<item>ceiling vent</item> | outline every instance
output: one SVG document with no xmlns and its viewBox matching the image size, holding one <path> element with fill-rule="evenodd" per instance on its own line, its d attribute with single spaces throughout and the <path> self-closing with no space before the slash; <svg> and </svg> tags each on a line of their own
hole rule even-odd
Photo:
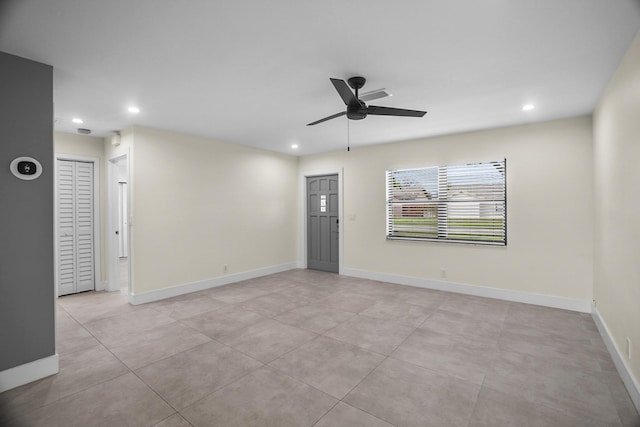
<svg viewBox="0 0 640 427">
<path fill-rule="evenodd" d="M 78 133 L 87 135 L 91 134 L 91 130 L 90 129 L 82 128 L 78 128 L 77 131 Z"/>
</svg>

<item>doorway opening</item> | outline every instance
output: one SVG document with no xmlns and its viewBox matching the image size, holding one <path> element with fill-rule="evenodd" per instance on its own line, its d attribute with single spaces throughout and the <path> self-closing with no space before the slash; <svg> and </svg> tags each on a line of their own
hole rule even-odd
<svg viewBox="0 0 640 427">
<path fill-rule="evenodd" d="M 129 166 L 128 155 L 124 154 L 109 159 L 109 215 L 110 221 L 109 258 L 110 274 L 109 291 L 118 291 L 129 300 L 131 294 L 130 229 L 130 215 Z"/>
<path fill-rule="evenodd" d="M 118 230 L 119 274 L 119 280 L 120 292 L 125 295 L 128 295 L 128 290 L 129 286 L 128 279 L 129 262 L 128 227 L 128 189 L 127 164 L 118 164 L 119 169 L 118 190 Z"/>
</svg>

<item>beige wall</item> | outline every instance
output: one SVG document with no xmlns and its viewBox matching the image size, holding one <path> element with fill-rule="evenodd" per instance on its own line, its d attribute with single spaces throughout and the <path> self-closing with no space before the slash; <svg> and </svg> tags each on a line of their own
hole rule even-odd
<svg viewBox="0 0 640 427">
<path fill-rule="evenodd" d="M 627 336 L 632 340 L 632 359 L 627 361 L 636 380 L 640 383 L 640 199 L 637 194 L 640 187 L 640 32 L 636 37 L 605 92 L 594 114 L 595 216 L 595 243 L 594 292 L 597 310 L 608 327 L 616 344 L 626 360 Z"/>
<path fill-rule="evenodd" d="M 484 286 L 591 301 L 593 284 L 592 267 L 592 124 L 589 116 L 564 120 L 425 139 L 415 141 L 380 145 L 303 157 L 300 161 L 300 175 L 317 170 L 334 170 L 343 168 L 344 204 L 343 236 L 344 240 L 344 267 L 374 272 Z M 508 247 L 497 247 L 429 242 L 388 241 L 385 237 L 385 170 L 392 169 L 498 160 L 507 158 L 508 216 Z M 445 268 L 448 276 L 442 280 L 440 271 Z"/>
<path fill-rule="evenodd" d="M 98 158 L 99 176 L 99 183 L 100 187 L 98 192 L 100 209 L 100 242 L 101 260 L 100 265 L 101 281 L 106 281 L 108 276 L 107 259 L 107 244 L 106 240 L 108 219 L 107 212 L 107 187 L 105 161 L 104 139 L 102 138 L 85 135 L 60 132 L 54 132 L 54 151 L 56 155 L 68 155 Z"/>
<path fill-rule="evenodd" d="M 192 136 L 140 127 L 133 127 L 130 171 L 132 198 L 132 231 L 133 291 L 137 294 L 192 282 L 220 277 L 225 274 L 223 266 L 228 265 L 228 274 L 243 272 L 296 262 L 297 157 Z"/>
</svg>

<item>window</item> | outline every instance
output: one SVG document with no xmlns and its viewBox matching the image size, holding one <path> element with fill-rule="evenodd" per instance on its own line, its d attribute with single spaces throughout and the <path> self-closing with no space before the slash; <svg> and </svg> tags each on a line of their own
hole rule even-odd
<svg viewBox="0 0 640 427">
<path fill-rule="evenodd" d="M 386 171 L 387 197 L 387 238 L 487 244 L 496 245 L 506 245 L 506 159 L 501 161 L 414 169 Z"/>
</svg>

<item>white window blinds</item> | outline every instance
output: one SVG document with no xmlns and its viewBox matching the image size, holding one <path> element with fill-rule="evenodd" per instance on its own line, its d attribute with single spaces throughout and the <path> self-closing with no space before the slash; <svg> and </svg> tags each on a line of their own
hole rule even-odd
<svg viewBox="0 0 640 427">
<path fill-rule="evenodd" d="M 506 245 L 506 160 L 493 162 L 386 171 L 387 195 L 387 239 L 407 239 Z"/>
</svg>

